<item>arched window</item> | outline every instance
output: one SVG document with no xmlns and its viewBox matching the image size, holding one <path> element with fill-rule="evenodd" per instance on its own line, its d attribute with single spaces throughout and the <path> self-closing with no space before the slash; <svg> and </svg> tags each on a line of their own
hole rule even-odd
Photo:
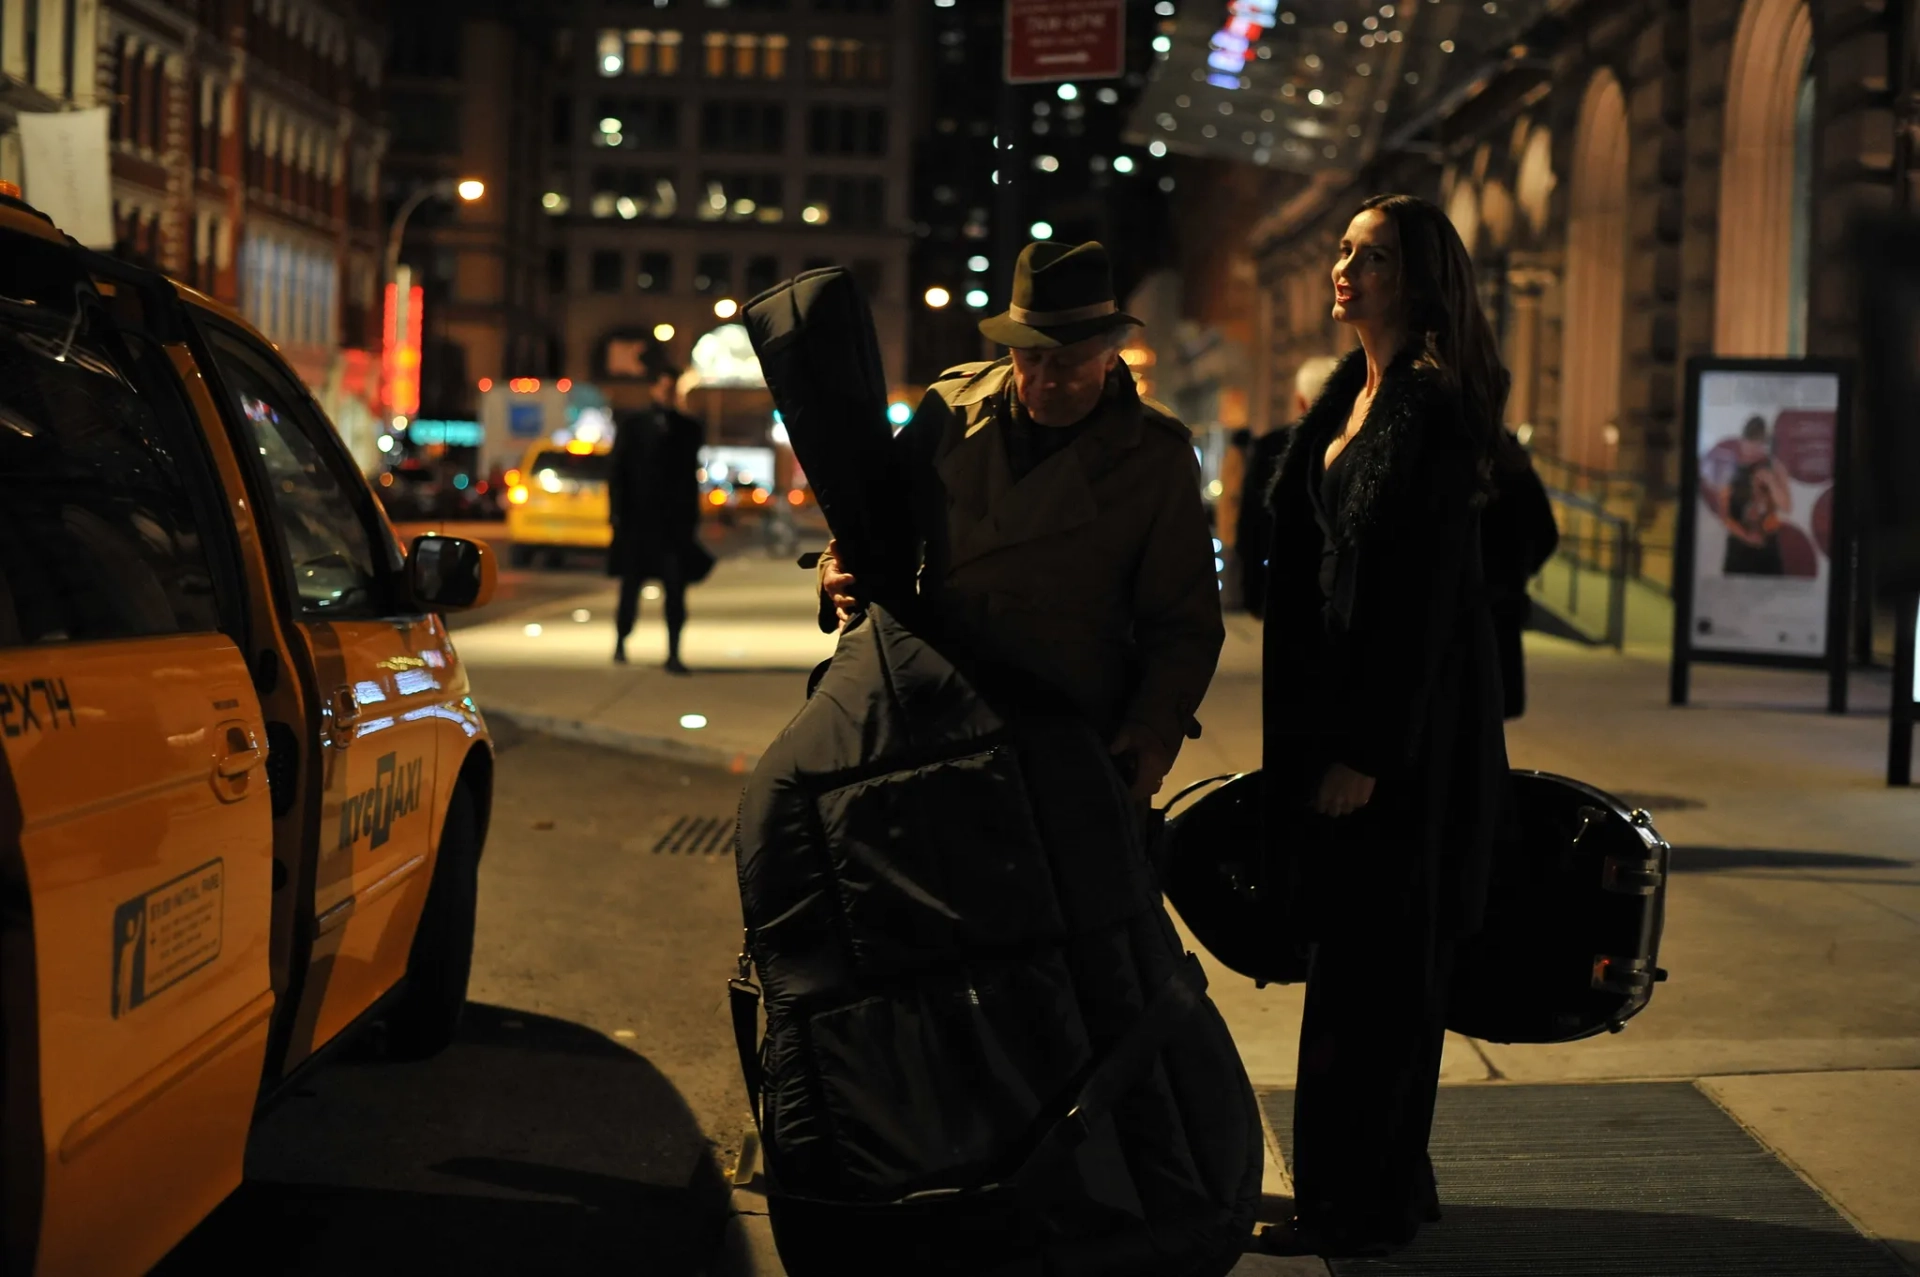
<svg viewBox="0 0 1920 1277">
<path fill-rule="evenodd" d="M 1777 356 L 1789 354 L 1796 338 L 1795 310 L 1805 311 L 1804 239 L 1796 255 L 1796 224 L 1802 201 L 1796 199 L 1796 176 L 1803 149 L 1810 153 L 1812 96 L 1807 71 L 1811 42 L 1811 20 L 1806 0 L 1747 0 L 1735 35 L 1725 104 L 1715 290 L 1715 352 L 1735 356 Z M 1810 204 L 1811 168 L 1808 163 L 1805 201 Z M 1804 320 L 1797 327 L 1804 342 Z"/>
<path fill-rule="evenodd" d="M 1590 467 L 1613 468 L 1620 397 L 1624 308 L 1629 141 L 1624 97 L 1618 81 L 1604 69 L 1593 77 L 1583 98 L 1576 133 L 1570 185 L 1560 414 L 1562 457 Z"/>
</svg>

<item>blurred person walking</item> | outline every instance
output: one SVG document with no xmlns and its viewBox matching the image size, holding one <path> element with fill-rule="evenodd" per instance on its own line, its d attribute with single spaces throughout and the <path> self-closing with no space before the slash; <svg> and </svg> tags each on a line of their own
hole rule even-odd
<svg viewBox="0 0 1920 1277">
<path fill-rule="evenodd" d="M 658 368 L 645 385 L 646 404 L 617 414 L 609 484 L 609 509 L 613 530 L 607 573 L 620 579 L 613 661 L 627 664 L 626 643 L 636 623 L 643 584 L 657 580 L 663 595 L 668 654 L 663 668 L 678 675 L 689 672 L 680 659 L 681 635 L 687 619 L 686 587 L 704 576 L 712 560 L 698 540 L 700 506 L 699 453 L 704 443 L 703 425 L 675 408 L 678 369 Z"/>
<path fill-rule="evenodd" d="M 1533 612 L 1526 586 L 1554 554 L 1560 534 L 1550 500 L 1525 448 L 1511 430 L 1498 431 L 1493 462 L 1493 491 L 1481 519 L 1481 535 L 1484 573 L 1499 655 L 1506 719 L 1520 718 L 1525 713 L 1525 679 L 1522 634 Z"/>
<path fill-rule="evenodd" d="M 941 633 L 978 662 L 1017 671 L 1041 689 L 1064 696 L 1106 739 L 1139 802 L 1156 794 L 1184 739 L 1199 730 L 1193 716 L 1213 676 L 1225 635 L 1211 540 L 1189 429 L 1163 406 L 1140 395 L 1120 352 L 1138 320 L 1118 310 L 1105 247 L 1038 241 L 1019 254 L 1009 311 L 980 322 L 981 333 L 1010 349 L 999 361 L 959 365 L 938 378 L 897 440 L 922 542 L 920 593 Z M 824 627 L 846 623 L 862 603 L 855 572 L 831 542 L 819 565 Z"/>
<path fill-rule="evenodd" d="M 1293 420 L 1251 440 L 1245 463 L 1242 500 L 1239 507 L 1236 543 L 1240 551 L 1238 562 L 1242 580 L 1241 601 L 1247 612 L 1259 619 L 1265 616 L 1266 572 L 1272 524 L 1269 506 L 1270 492 L 1295 424 L 1307 414 L 1340 361 L 1335 355 L 1309 357 L 1294 374 Z"/>
<path fill-rule="evenodd" d="M 1268 1249 L 1282 1254 L 1380 1255 L 1406 1244 L 1440 1209 L 1427 1149 L 1438 1077 L 1454 942 L 1480 926 L 1494 832 L 1502 813 L 1507 778 L 1498 659 L 1482 574 L 1479 528 L 1508 381 L 1476 293 L 1470 259 L 1446 215 L 1422 199 L 1395 194 L 1368 199 L 1346 230 L 1332 271 L 1334 320 L 1353 326 L 1362 347 L 1341 362 L 1292 438 L 1274 487 L 1265 633 L 1264 724 L 1268 832 L 1290 876 L 1290 924 L 1313 945 L 1301 1035 L 1294 1119 L 1295 1217 L 1262 1235 Z"/>
</svg>

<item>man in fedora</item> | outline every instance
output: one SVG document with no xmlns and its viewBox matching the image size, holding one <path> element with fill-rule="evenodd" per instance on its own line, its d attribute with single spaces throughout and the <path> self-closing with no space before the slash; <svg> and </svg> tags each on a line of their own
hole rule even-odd
<svg viewBox="0 0 1920 1277">
<path fill-rule="evenodd" d="M 921 553 L 920 592 L 947 634 L 982 659 L 1018 670 L 1064 695 L 1104 734 L 1141 801 L 1157 793 L 1184 737 L 1198 733 L 1194 715 L 1214 672 L 1224 633 L 1210 533 L 1190 431 L 1164 407 L 1140 396 L 1120 353 L 1138 320 L 1118 310 L 1107 253 L 1101 245 L 1037 242 L 1019 254 L 1010 309 L 981 322 L 979 331 L 1011 352 L 995 362 L 962 364 L 940 375 L 897 440 L 912 488 Z M 857 578 L 830 544 L 820 563 L 820 587 L 843 623 L 859 600 Z"/>
</svg>

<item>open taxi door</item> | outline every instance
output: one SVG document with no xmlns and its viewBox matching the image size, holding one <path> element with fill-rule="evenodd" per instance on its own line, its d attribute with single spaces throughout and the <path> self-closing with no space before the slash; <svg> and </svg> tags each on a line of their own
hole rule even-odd
<svg viewBox="0 0 1920 1277">
<path fill-rule="evenodd" d="M 9 1273 L 143 1273 L 239 1183 L 274 1003 L 268 968 L 272 846 L 264 726 L 248 667 L 235 544 L 205 444 L 156 334 L 121 322 L 110 283 L 95 288 L 71 247 L 16 207 L 0 207 L 0 1017 L 3 1032 L 4 1269 Z"/>
</svg>

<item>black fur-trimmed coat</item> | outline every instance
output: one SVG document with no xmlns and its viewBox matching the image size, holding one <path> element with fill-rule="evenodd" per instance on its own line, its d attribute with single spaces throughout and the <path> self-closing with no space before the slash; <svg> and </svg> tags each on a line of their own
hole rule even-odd
<svg viewBox="0 0 1920 1277">
<path fill-rule="evenodd" d="M 1457 393 L 1439 372 L 1404 354 L 1388 367 L 1362 429 L 1347 445 L 1353 468 L 1342 505 L 1323 523 L 1308 485 L 1320 482 L 1319 456 L 1343 427 L 1367 376 L 1364 354 L 1357 351 L 1343 361 L 1294 433 L 1268 497 L 1273 518 L 1265 624 L 1264 739 L 1270 832 L 1291 867 L 1293 913 L 1305 934 L 1353 916 L 1426 918 L 1447 934 L 1468 934 L 1480 924 L 1494 835 L 1503 816 L 1507 779 L 1499 664 L 1483 579 L 1478 536 L 1483 484 L 1480 449 L 1468 435 Z M 1367 809 L 1336 821 L 1311 815 L 1308 805 L 1328 765 L 1341 761 L 1378 782 Z M 1337 547 L 1331 600 L 1322 589 L 1322 554 L 1329 543 Z"/>
</svg>

